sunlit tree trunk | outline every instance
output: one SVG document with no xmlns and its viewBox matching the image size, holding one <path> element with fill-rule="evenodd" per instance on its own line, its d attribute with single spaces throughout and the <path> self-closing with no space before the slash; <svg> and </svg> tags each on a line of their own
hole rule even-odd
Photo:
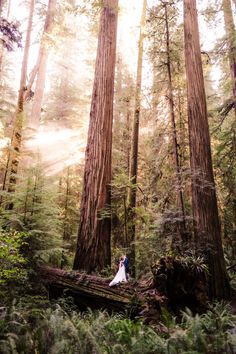
<svg viewBox="0 0 236 354">
<path fill-rule="evenodd" d="M 8 0 L 8 4 L 7 13 L 7 18 L 9 18 L 11 7 L 11 0 Z"/>
<path fill-rule="evenodd" d="M 56 4 L 57 0 L 48 0 L 48 6 L 45 23 L 44 28 L 44 32 L 42 38 L 39 52 L 38 65 L 38 70 L 36 83 L 33 101 L 32 109 L 30 118 L 29 123 L 30 127 L 36 128 L 39 126 L 40 120 L 41 110 L 44 91 L 46 75 L 46 71 L 49 52 L 50 45 L 48 37 L 52 30 L 53 24 L 56 8 Z M 31 75 L 31 81 L 34 77 L 34 75 Z M 31 73 L 34 74 L 34 71 Z"/>
<path fill-rule="evenodd" d="M 0 0 L 0 17 L 2 15 L 3 5 L 3 0 Z"/>
<path fill-rule="evenodd" d="M 30 196 L 30 186 L 31 182 L 30 180 L 30 176 L 28 176 L 27 181 L 27 185 L 25 195 L 24 206 L 24 210 L 23 223 L 25 224 L 27 219 L 28 207 L 29 200 Z"/>
<path fill-rule="evenodd" d="M 127 163 L 126 164 L 127 173 L 129 176 L 130 170 L 130 150 L 131 146 L 130 141 L 130 131 L 131 131 L 130 127 L 131 113 L 130 102 L 130 98 L 127 98 L 126 103 L 126 125 L 124 133 L 124 138 L 127 143 L 126 154 L 126 159 Z"/>
<path fill-rule="evenodd" d="M 226 272 L 221 237 L 216 195 L 212 164 L 210 141 L 205 91 L 201 58 L 198 24 L 197 19 L 196 0 L 184 0 L 184 27 L 185 49 L 185 56 L 187 87 L 188 111 L 189 136 L 190 144 L 190 159 L 192 179 L 192 206 L 194 223 L 195 239 L 196 248 L 198 253 L 206 258 L 209 270 L 209 293 L 212 298 L 227 298 L 229 295 L 229 285 Z"/>
<path fill-rule="evenodd" d="M 30 74 L 26 89 L 24 95 L 24 100 L 27 101 L 29 99 L 32 92 L 32 87 L 33 85 L 38 72 L 41 58 L 40 54 L 37 59 L 37 61 L 33 69 Z"/>
<path fill-rule="evenodd" d="M 235 6 L 236 9 L 236 0 L 233 0 L 233 2 Z"/>
<path fill-rule="evenodd" d="M 223 8 L 224 18 L 225 30 L 227 38 L 228 48 L 228 53 L 230 69 L 231 80 L 232 92 L 234 100 L 234 113 L 236 119 L 236 42 L 235 44 L 236 37 L 236 33 L 233 16 L 231 4 L 230 0 L 223 0 Z M 236 221 L 236 181 L 234 177 L 230 184 L 227 186 L 232 200 L 232 208 L 234 219 Z M 236 154 L 236 128 L 234 124 L 232 127 L 232 142 L 234 150 Z M 236 7 L 236 0 L 233 1 Z M 236 235 L 236 228 L 235 233 Z"/>
<path fill-rule="evenodd" d="M 63 239 L 64 241 L 68 241 L 70 239 L 71 235 L 71 229 L 69 226 L 69 208 L 70 190 L 70 167 L 67 167 L 67 173 L 65 181 L 66 187 L 65 191 L 64 206 L 64 211 L 63 230 Z"/>
<path fill-rule="evenodd" d="M 114 81 L 116 50 L 117 16 L 118 16 L 118 0 L 104 0 L 101 14 L 97 54 L 95 69 L 95 75 L 91 106 L 87 145 L 85 157 L 85 163 L 83 188 L 80 212 L 80 223 L 77 247 L 74 263 L 74 269 L 84 269 L 91 273 L 95 269 L 100 270 L 106 266 L 110 265 L 111 258 L 110 241 L 111 234 L 110 201 L 111 165 L 112 133 Z"/>
<path fill-rule="evenodd" d="M 35 0 L 31 0 L 30 4 L 27 31 L 22 64 L 21 71 L 20 87 L 19 90 L 14 123 L 13 127 L 13 131 L 11 141 L 5 174 L 3 184 L 3 190 L 7 190 L 9 192 L 14 192 L 17 179 L 18 166 L 19 162 L 22 134 L 23 117 L 24 109 L 24 96 L 26 81 L 28 60 L 30 45 L 33 17 L 35 2 Z M 12 205 L 7 206 L 12 208 Z"/>
<path fill-rule="evenodd" d="M 234 106 L 235 116 L 236 118 L 236 47 L 235 42 L 236 34 L 232 11 L 231 2 L 230 0 L 223 0 L 223 6 L 224 20 L 226 36 L 227 36 L 229 58 L 230 70 L 232 85 L 232 90 L 234 101 Z"/>
<path fill-rule="evenodd" d="M 177 206 L 181 214 L 181 222 L 178 223 L 178 227 L 181 238 L 185 243 L 186 239 L 185 214 L 184 201 L 183 197 L 183 193 L 181 189 L 181 179 L 180 172 L 181 172 L 179 155 L 177 137 L 176 122 L 174 106 L 173 84 L 172 83 L 171 60 L 170 37 L 169 28 L 167 3 L 164 3 L 165 15 L 166 42 L 166 52 L 167 60 L 166 60 L 168 80 L 168 92 L 169 112 L 171 120 L 172 129 L 173 153 L 175 167 L 176 173 L 177 191 L 176 196 L 177 194 Z"/>
<path fill-rule="evenodd" d="M 31 217 L 34 215 L 35 211 L 35 205 L 37 201 L 37 192 L 39 181 L 39 174 L 37 170 L 34 177 L 34 184 L 32 196 L 32 201 L 31 212 L 30 210 Z"/>
<path fill-rule="evenodd" d="M 10 17 L 9 16 L 11 5 L 11 0 L 0 0 L 0 16 L 2 16 L 3 8 L 4 10 L 4 5 L 7 4 L 7 11 L 6 18 Z"/>
<path fill-rule="evenodd" d="M 0 73 L 2 72 L 2 68 L 3 54 L 3 45 L 1 41 L 0 44 Z M 3 0 L 0 0 L 0 18 L 2 17 L 3 5 Z"/>
<path fill-rule="evenodd" d="M 138 48 L 138 53 L 137 74 L 136 79 L 135 98 L 134 117 L 132 134 L 131 149 L 130 165 L 129 178 L 132 185 L 132 188 L 129 189 L 128 196 L 128 236 L 128 246 L 130 247 L 130 251 L 129 255 L 132 275 L 135 276 L 135 215 L 136 199 L 137 189 L 136 185 L 137 183 L 138 161 L 138 155 L 139 133 L 140 112 L 141 106 L 141 96 L 142 74 L 143 53 L 144 31 L 146 16 L 147 1 L 145 0 L 143 2 L 143 6 L 140 25 L 140 30 Z"/>
</svg>

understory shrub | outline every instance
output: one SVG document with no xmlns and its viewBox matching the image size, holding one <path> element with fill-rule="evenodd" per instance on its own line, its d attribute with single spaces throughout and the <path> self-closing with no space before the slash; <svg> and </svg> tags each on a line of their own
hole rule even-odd
<svg viewBox="0 0 236 354">
<path fill-rule="evenodd" d="M 26 263 L 26 258 L 22 255 L 21 250 L 22 247 L 27 244 L 26 240 L 29 238 L 29 234 L 12 230 L 7 231 L 0 229 L 0 285 L 13 280 L 15 281 L 24 279 L 27 275 L 24 266 Z"/>
<path fill-rule="evenodd" d="M 183 313 L 182 320 L 178 325 L 174 319 L 167 332 L 163 323 L 155 328 L 146 325 L 139 319 L 132 321 L 122 315 L 109 315 L 106 311 L 101 311 L 80 313 L 74 310 L 66 311 L 68 307 L 65 303 L 50 304 L 45 298 L 37 297 L 23 300 L 18 303 L 13 303 L 10 308 L 0 307 L 0 352 L 4 354 L 16 353 L 29 354 L 35 353 L 46 354 L 124 354 L 191 354 L 212 353 L 216 354 L 235 353 L 236 346 L 235 339 L 235 327 L 236 319 L 228 305 L 223 303 L 214 303 L 204 315 L 193 315 L 188 309 Z"/>
</svg>

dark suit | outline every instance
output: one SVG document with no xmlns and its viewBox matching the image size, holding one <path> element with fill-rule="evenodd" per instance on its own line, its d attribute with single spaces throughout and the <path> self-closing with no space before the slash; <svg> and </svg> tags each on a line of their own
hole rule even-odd
<svg viewBox="0 0 236 354">
<path fill-rule="evenodd" d="M 129 266 L 129 261 L 127 256 L 126 255 L 124 262 L 125 271 L 126 275 L 126 279 L 128 280 Z"/>
</svg>

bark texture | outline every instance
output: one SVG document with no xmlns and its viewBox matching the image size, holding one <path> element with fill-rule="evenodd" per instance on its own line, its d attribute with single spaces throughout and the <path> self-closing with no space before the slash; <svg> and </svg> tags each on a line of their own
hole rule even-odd
<svg viewBox="0 0 236 354">
<path fill-rule="evenodd" d="M 230 0 L 223 0 L 223 8 L 225 29 L 227 40 L 228 48 L 229 68 L 230 66 L 231 83 L 233 100 L 230 100 L 231 104 L 234 108 L 234 114 L 236 120 L 236 44 L 235 40 L 236 36 L 236 32 L 234 22 L 232 9 Z M 229 182 L 226 182 L 226 185 L 229 191 L 229 199 L 232 204 L 232 209 L 234 217 L 234 220 L 236 220 L 236 180 L 234 176 Z M 232 143 L 234 151 L 236 152 L 236 126 L 234 123 L 232 126 Z M 236 228 L 234 228 L 234 232 L 235 236 L 236 236 Z M 233 1 L 236 7 L 236 0 Z M 231 248 L 234 249 L 234 247 Z"/>
<path fill-rule="evenodd" d="M 33 70 L 29 84 L 28 93 L 31 88 L 32 84 L 31 83 L 34 78 L 35 72 L 38 68 L 37 78 L 36 82 L 33 102 L 31 114 L 29 121 L 30 127 L 34 128 L 38 128 L 40 121 L 41 110 L 45 85 L 46 73 L 47 64 L 50 46 L 50 42 L 48 37 L 52 30 L 53 26 L 53 22 L 55 14 L 57 0 L 48 0 L 48 7 L 45 21 L 43 37 L 42 37 L 36 68 Z"/>
<path fill-rule="evenodd" d="M 2 14 L 4 1 L 2 0 L 0 0 L 0 17 Z"/>
<path fill-rule="evenodd" d="M 234 101 L 234 105 L 235 119 L 236 117 L 236 51 L 235 38 L 236 34 L 232 11 L 231 2 L 230 0 L 223 0 L 223 10 L 224 16 L 225 30 L 227 38 L 228 48 L 229 63 L 230 67 L 230 71 L 232 86 L 232 92 Z"/>
<path fill-rule="evenodd" d="M 27 73 L 27 69 L 29 53 L 31 36 L 32 27 L 34 10 L 35 4 L 35 0 L 31 0 L 30 4 L 28 22 L 25 44 L 22 64 L 21 71 L 20 86 L 19 90 L 14 123 L 13 127 L 13 131 L 11 140 L 11 144 L 8 157 L 5 173 L 3 184 L 3 190 L 7 190 L 9 192 L 14 192 L 17 180 L 17 176 L 19 161 L 19 157 L 21 145 L 22 137 L 22 128 L 23 124 L 24 112 L 24 95 L 26 83 Z M 12 208 L 12 205 L 7 206 Z"/>
<path fill-rule="evenodd" d="M 193 312 L 199 312 L 205 309 L 208 301 L 207 290 L 207 279 L 203 270 L 199 269 L 198 265 L 191 264 L 187 265 L 178 260 L 171 257 L 164 257 L 152 267 L 152 274 L 150 273 L 138 281 L 131 280 L 127 283 L 122 283 L 117 286 L 109 287 L 109 282 L 113 279 L 103 278 L 74 271 L 73 272 L 50 268 L 42 267 L 38 270 L 41 276 L 42 282 L 48 286 L 50 297 L 70 296 L 74 297 L 76 304 L 83 309 L 89 307 L 93 309 L 106 309 L 112 311 L 126 312 L 133 316 L 142 315 L 147 323 L 156 323 L 160 320 L 161 310 L 164 306 L 177 314 L 188 306 Z"/>
<path fill-rule="evenodd" d="M 177 193 L 176 191 L 177 207 L 180 212 L 181 220 L 178 224 L 179 233 L 181 237 L 183 242 L 186 242 L 186 235 L 185 216 L 185 212 L 183 194 L 181 187 L 181 177 L 180 173 L 181 173 L 177 136 L 176 121 L 174 105 L 174 99 L 172 78 L 171 65 L 171 59 L 170 36 L 169 28 L 168 11 L 168 7 L 167 3 L 164 3 L 165 15 L 166 42 L 166 50 L 167 62 L 166 60 L 168 79 L 168 94 L 169 112 L 171 121 L 172 131 L 172 138 L 173 152 L 174 162 L 176 173 L 176 184 Z"/>
<path fill-rule="evenodd" d="M 91 106 L 87 145 L 85 156 L 85 164 L 83 186 L 80 213 L 80 223 L 77 247 L 74 263 L 74 269 L 84 269 L 91 273 L 94 269 L 100 270 L 109 265 L 111 260 L 110 239 L 111 235 L 110 200 L 111 166 L 112 132 L 113 108 L 114 84 L 115 63 L 116 55 L 116 42 L 118 7 L 118 0 L 104 0 L 100 21 L 97 55 L 95 69 L 95 75 Z"/>
<path fill-rule="evenodd" d="M 143 0 L 143 6 L 140 24 L 140 30 L 138 48 L 138 56 L 137 71 L 135 93 L 135 98 L 134 117 L 132 133 L 130 165 L 129 178 L 132 185 L 132 188 L 129 189 L 128 196 L 128 216 L 129 220 L 128 241 L 128 246 L 130 247 L 130 251 L 129 255 L 131 267 L 131 272 L 134 277 L 135 273 L 135 216 L 136 198 L 137 190 L 136 183 L 137 185 L 138 162 L 138 155 L 139 133 L 140 114 L 141 104 L 141 96 L 142 74 L 143 52 L 144 33 L 144 29 L 146 18 L 147 0 Z"/>
<path fill-rule="evenodd" d="M 190 143 L 190 159 L 192 178 L 192 205 L 195 234 L 195 243 L 197 248 L 197 252 L 205 257 L 209 268 L 210 278 L 209 290 L 211 298 L 227 298 L 229 295 L 229 284 L 227 278 L 222 245 L 215 187 L 213 172 L 207 111 L 200 47 L 197 17 L 196 0 L 184 0 L 184 26 L 185 52 L 187 87 L 188 111 L 189 139 Z"/>
</svg>

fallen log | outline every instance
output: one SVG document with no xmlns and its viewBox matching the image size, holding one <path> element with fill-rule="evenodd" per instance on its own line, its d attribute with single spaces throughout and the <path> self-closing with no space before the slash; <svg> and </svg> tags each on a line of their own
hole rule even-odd
<svg viewBox="0 0 236 354">
<path fill-rule="evenodd" d="M 137 281 L 132 280 L 127 283 L 122 283 L 116 286 L 109 287 L 110 279 L 75 271 L 68 271 L 46 267 L 42 267 L 38 270 L 41 275 L 42 281 L 48 288 L 50 298 L 56 298 L 64 296 L 70 296 L 74 298 L 74 301 L 82 310 L 87 308 L 96 309 L 105 309 L 111 312 L 125 312 L 131 317 L 141 315 L 144 317 L 146 322 L 157 322 L 161 316 L 163 306 L 170 311 L 176 313 L 188 306 L 192 311 L 197 312 L 201 311 L 205 309 L 208 301 L 207 290 L 207 279 L 204 271 L 204 267 L 201 268 L 197 263 L 187 263 L 172 257 L 162 257 L 152 268 L 152 275 Z"/>
<path fill-rule="evenodd" d="M 93 309 L 100 308 L 105 308 L 112 311 L 123 311 L 128 309 L 135 298 L 137 294 L 136 282 L 128 283 L 122 283 L 117 286 L 109 287 L 110 280 L 108 279 L 84 273 L 80 273 L 75 271 L 67 271 L 55 268 L 41 267 L 39 271 L 42 278 L 42 282 L 47 286 L 50 298 L 57 298 L 63 296 L 72 296 L 79 307 L 84 308 L 89 307 Z"/>
</svg>

